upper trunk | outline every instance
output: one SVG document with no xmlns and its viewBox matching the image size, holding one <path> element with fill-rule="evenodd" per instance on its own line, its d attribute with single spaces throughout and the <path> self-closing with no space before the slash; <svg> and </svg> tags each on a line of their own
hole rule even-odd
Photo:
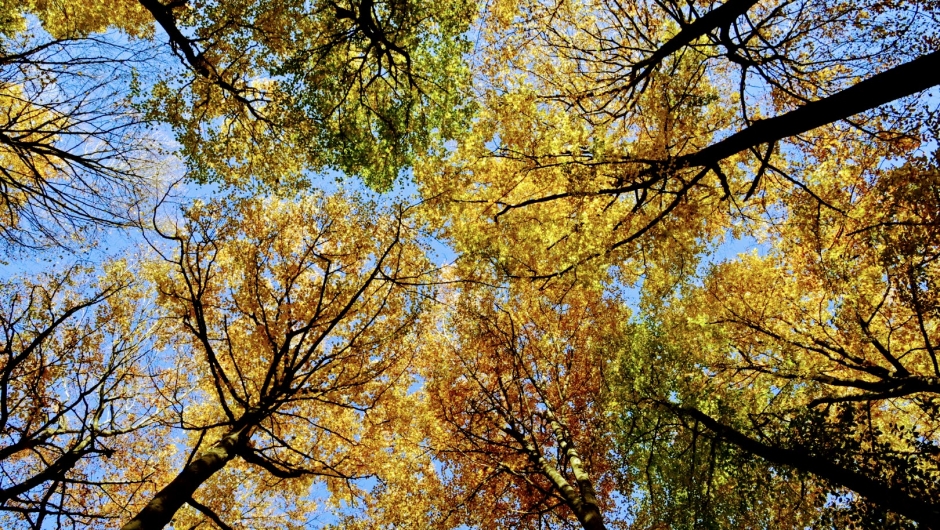
<svg viewBox="0 0 940 530">
<path fill-rule="evenodd" d="M 220 440 L 188 464 L 171 482 L 155 495 L 151 501 L 132 519 L 123 526 L 121 530 L 159 530 L 169 523 L 178 510 L 192 497 L 193 493 L 215 473 L 220 470 L 235 456 L 237 447 L 244 439 L 245 427 L 229 432 Z"/>
</svg>

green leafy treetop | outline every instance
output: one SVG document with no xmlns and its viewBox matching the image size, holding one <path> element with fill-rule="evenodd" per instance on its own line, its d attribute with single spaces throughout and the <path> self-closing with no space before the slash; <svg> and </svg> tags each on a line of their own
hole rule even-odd
<svg viewBox="0 0 940 530">
<path fill-rule="evenodd" d="M 181 78 L 173 72 L 153 88 L 150 112 L 173 125 L 195 179 L 204 182 L 302 187 L 306 170 L 332 169 L 360 177 L 373 189 L 387 190 L 415 156 L 454 137 L 468 124 L 470 107 L 464 100 L 468 92 L 469 72 L 464 59 L 470 44 L 464 36 L 475 13 L 475 4 L 466 0 L 441 4 L 411 0 L 340 2 L 263 1 L 163 3 L 157 0 L 140 1 L 169 37 L 169 43 L 187 71 Z"/>
</svg>

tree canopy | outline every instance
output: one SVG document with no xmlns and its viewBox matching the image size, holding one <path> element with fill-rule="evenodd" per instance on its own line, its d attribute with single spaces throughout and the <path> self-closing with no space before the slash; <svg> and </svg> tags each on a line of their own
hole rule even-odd
<svg viewBox="0 0 940 530">
<path fill-rule="evenodd" d="M 940 98 L 940 4 L 932 0 L 581 0 L 501 0 L 434 3 L 418 0 L 129 0 L 75 3 L 0 0 L 0 420 L 0 526 L 6 528 L 429 529 L 940 528 Z"/>
</svg>

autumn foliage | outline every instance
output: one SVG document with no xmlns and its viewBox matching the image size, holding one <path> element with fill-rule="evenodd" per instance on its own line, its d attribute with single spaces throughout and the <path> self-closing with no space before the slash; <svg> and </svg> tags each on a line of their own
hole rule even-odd
<svg viewBox="0 0 940 530">
<path fill-rule="evenodd" d="M 0 1 L 0 467 L 0 526 L 6 528 L 433 529 L 940 528 L 940 161 L 937 157 L 940 4 L 930 0 L 460 1 L 129 0 L 73 3 Z"/>
</svg>

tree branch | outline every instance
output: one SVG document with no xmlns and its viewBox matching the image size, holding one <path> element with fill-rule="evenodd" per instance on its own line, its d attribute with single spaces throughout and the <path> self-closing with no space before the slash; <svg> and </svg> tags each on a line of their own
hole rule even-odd
<svg viewBox="0 0 940 530">
<path fill-rule="evenodd" d="M 775 447 L 756 440 L 729 426 L 721 423 L 695 408 L 689 408 L 666 404 L 674 412 L 696 419 L 721 438 L 737 446 L 743 450 L 776 464 L 784 465 L 812 474 L 833 484 L 847 488 L 890 510 L 919 523 L 925 528 L 932 529 L 940 528 L 936 525 L 940 518 L 940 505 L 928 500 L 913 497 L 898 488 L 892 487 L 863 474 L 837 465 L 826 459 L 811 455 L 804 451 Z"/>
</svg>

